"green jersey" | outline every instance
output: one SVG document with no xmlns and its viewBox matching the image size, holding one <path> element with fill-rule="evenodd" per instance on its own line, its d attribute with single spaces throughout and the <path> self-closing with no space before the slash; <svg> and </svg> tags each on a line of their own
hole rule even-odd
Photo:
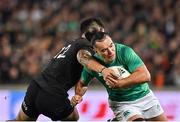
<svg viewBox="0 0 180 122">
<path fill-rule="evenodd" d="M 99 73 L 93 72 L 95 71 L 91 71 L 84 67 L 83 72 L 82 70 L 81 78 L 87 86 L 91 80 L 92 79 L 95 77 L 104 85 L 108 93 L 109 97 L 110 100 L 115 101 L 119 101 L 117 102 L 124 101 L 132 101 L 140 98 L 145 96 L 145 95 L 149 93 L 150 90 L 148 84 L 146 83 L 139 84 L 126 88 L 117 89 L 113 89 L 108 87 L 103 79 L 103 76 Z M 122 44 L 119 44 L 115 43 L 116 54 L 116 58 L 111 63 L 107 64 L 104 63 L 102 59 L 102 58 L 97 55 L 95 55 L 95 58 L 102 64 L 107 67 L 116 66 L 121 66 L 131 73 L 135 71 L 136 69 L 137 68 L 145 64 L 143 62 L 140 58 L 133 50 L 133 49 L 129 47 Z"/>
</svg>

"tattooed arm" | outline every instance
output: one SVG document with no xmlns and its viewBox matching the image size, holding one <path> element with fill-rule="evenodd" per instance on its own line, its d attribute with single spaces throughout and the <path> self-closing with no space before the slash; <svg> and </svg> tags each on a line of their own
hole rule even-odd
<svg viewBox="0 0 180 122">
<path fill-rule="evenodd" d="M 80 50 L 79 50 L 77 54 L 77 58 L 79 62 L 80 63 L 84 66 L 85 66 L 89 69 L 102 74 L 104 78 L 104 79 L 108 76 L 116 77 L 116 74 L 115 76 L 113 70 L 107 68 L 98 62 L 92 57 L 90 52 L 88 50 L 84 50 L 82 49 Z"/>
</svg>

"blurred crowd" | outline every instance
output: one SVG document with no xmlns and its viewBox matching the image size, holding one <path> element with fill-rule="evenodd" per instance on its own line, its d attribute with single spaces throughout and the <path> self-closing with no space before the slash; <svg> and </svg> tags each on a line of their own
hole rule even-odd
<svg viewBox="0 0 180 122">
<path fill-rule="evenodd" d="M 152 80 L 151 85 L 156 87 L 173 86 L 180 86 L 180 13 L 180 0 L 88 0 L 13 0 L 0 0 L 0 84 L 19 83 L 28 83 L 34 76 L 38 75 L 48 62 L 60 49 L 67 41 L 79 37 L 79 24 L 83 18 L 92 17 L 100 17 L 104 22 L 107 29 L 114 41 L 131 46 L 141 57 L 147 66 L 152 76 Z"/>
</svg>

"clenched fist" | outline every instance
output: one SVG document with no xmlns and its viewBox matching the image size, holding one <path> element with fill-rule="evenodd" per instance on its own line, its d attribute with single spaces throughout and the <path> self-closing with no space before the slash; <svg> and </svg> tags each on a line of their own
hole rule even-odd
<svg viewBox="0 0 180 122">
<path fill-rule="evenodd" d="M 76 106 L 78 104 L 83 100 L 82 97 L 83 96 L 78 95 L 74 95 L 71 99 L 71 104 L 72 106 Z"/>
</svg>

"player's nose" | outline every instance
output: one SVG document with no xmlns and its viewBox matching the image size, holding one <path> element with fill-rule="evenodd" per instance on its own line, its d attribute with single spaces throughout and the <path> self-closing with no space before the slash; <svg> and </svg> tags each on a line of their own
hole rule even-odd
<svg viewBox="0 0 180 122">
<path fill-rule="evenodd" d="M 108 54 L 111 55 L 113 54 L 113 49 L 109 48 L 108 49 Z"/>
</svg>

